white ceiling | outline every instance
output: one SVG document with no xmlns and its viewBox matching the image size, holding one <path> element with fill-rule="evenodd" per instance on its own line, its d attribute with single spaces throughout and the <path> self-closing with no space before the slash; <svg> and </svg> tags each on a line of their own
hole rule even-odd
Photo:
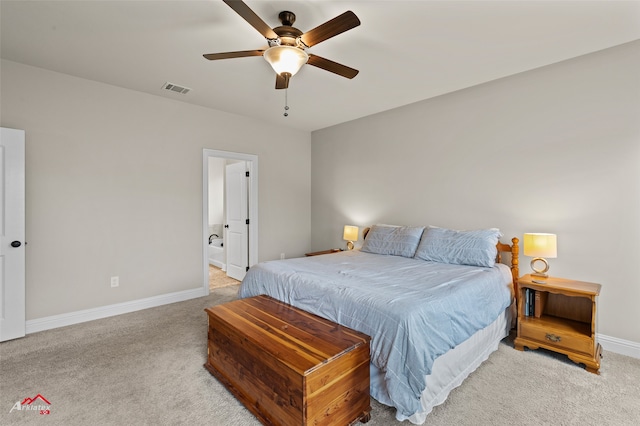
<svg viewBox="0 0 640 426">
<path fill-rule="evenodd" d="M 214 61 L 205 60 L 201 54 L 266 48 L 265 39 L 221 0 L 195 1 L 15 1 L 1 0 L 1 58 L 109 84 L 247 116 L 307 131 L 315 130 L 635 40 L 640 39 L 640 1 L 632 1 L 292 1 L 246 0 L 247 5 L 272 27 L 280 25 L 276 15 L 283 10 L 291 10 L 298 16 L 294 26 L 304 32 L 350 9 L 361 19 L 362 25 L 310 48 L 310 52 L 360 70 L 352 81 L 308 65 L 292 78 L 288 92 L 289 116 L 284 118 L 285 91 L 274 89 L 275 74 L 263 58 L 253 57 Z M 193 89 L 186 95 L 168 92 L 161 87 L 166 81 Z"/>
</svg>

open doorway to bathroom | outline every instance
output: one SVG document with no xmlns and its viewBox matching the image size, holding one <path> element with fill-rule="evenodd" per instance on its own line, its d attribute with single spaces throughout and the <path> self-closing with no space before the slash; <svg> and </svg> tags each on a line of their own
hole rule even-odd
<svg viewBox="0 0 640 426">
<path fill-rule="evenodd" d="M 258 160 L 256 155 L 204 149 L 203 154 L 203 251 L 204 287 L 208 289 L 236 284 L 243 278 L 249 266 L 257 263 L 258 253 L 257 247 L 258 187 Z"/>
</svg>

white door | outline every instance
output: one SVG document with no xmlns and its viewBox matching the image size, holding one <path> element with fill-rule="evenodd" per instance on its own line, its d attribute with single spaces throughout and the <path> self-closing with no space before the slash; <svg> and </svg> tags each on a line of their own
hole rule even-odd
<svg viewBox="0 0 640 426">
<path fill-rule="evenodd" d="M 20 130 L 1 128 L 0 139 L 0 342 L 25 336 L 25 132 Z"/>
<path fill-rule="evenodd" d="M 246 163 L 244 161 L 232 164 L 226 166 L 225 180 L 226 232 L 225 240 L 226 251 L 227 275 L 238 280 L 242 280 L 245 276 L 248 265 L 248 231 L 249 227 L 248 220 L 248 212 L 247 183 L 248 179 Z"/>
</svg>

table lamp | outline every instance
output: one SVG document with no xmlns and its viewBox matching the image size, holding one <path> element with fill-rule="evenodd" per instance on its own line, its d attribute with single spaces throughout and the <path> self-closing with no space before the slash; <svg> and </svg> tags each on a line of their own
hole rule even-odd
<svg viewBox="0 0 640 426">
<path fill-rule="evenodd" d="M 351 251 L 354 247 L 353 241 L 357 241 L 358 240 L 358 236 L 359 228 L 356 226 L 345 225 L 347 226 L 344 226 L 343 236 L 343 240 L 347 241 L 347 249 Z"/>
<path fill-rule="evenodd" d="M 524 233 L 524 255 L 527 256 L 534 257 L 531 262 L 531 269 L 535 272 L 530 275 L 538 277 L 547 278 L 548 276 L 546 273 L 549 269 L 548 261 L 544 258 L 557 258 L 557 239 L 555 234 L 543 233 Z M 545 266 L 540 269 L 536 268 L 536 262 L 540 262 Z"/>
</svg>

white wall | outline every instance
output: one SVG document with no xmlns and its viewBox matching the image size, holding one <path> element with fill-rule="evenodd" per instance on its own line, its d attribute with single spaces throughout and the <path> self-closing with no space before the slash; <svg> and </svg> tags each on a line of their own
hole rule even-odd
<svg viewBox="0 0 640 426">
<path fill-rule="evenodd" d="M 378 222 L 411 225 L 433 225 L 463 229 L 499 226 L 508 241 L 513 235 L 521 239 L 524 232 L 550 232 L 558 234 L 558 258 L 549 260 L 552 275 L 600 283 L 604 286 L 599 301 L 599 333 L 633 342 L 640 342 L 640 185 L 640 41 L 621 46 L 449 94 L 312 133 L 312 250 L 345 245 L 341 238 L 343 224 L 366 226 Z M 528 273 L 530 258 L 521 257 L 521 273 Z"/>
<path fill-rule="evenodd" d="M 290 255 L 302 255 L 310 247 L 310 134 L 225 113 L 3 60 L 1 64 L 1 126 L 26 129 L 26 161 L 27 319 L 34 319 L 203 287 L 202 242 L 202 154 L 204 148 L 253 154 L 259 157 L 259 260 L 276 259 L 282 251 Z M 110 289 L 110 276 L 120 276 L 120 288 Z"/>
</svg>

